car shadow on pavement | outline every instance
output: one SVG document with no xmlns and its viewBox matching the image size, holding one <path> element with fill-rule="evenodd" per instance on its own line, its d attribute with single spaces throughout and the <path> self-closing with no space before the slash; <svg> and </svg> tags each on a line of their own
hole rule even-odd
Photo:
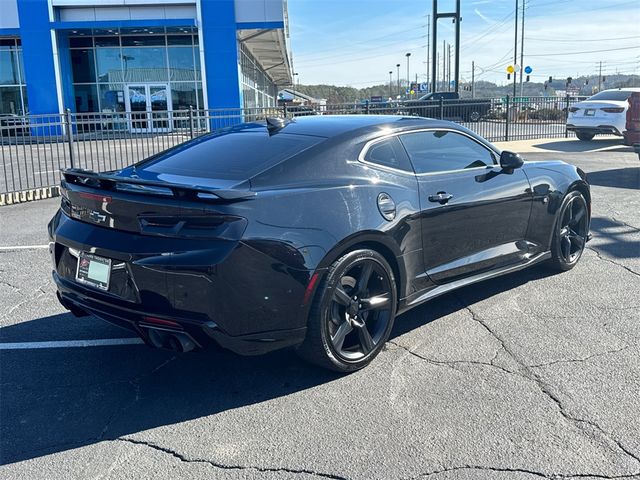
<svg viewBox="0 0 640 480">
<path fill-rule="evenodd" d="M 583 152 L 593 152 L 605 148 L 607 152 L 633 152 L 633 148 L 623 144 L 621 137 L 615 138 L 596 138 L 587 142 L 583 142 L 575 139 L 561 140 L 557 140 L 549 142 L 536 143 L 533 147 L 554 152 L 576 153 Z"/>
<path fill-rule="evenodd" d="M 640 241 L 632 239 L 633 234 L 637 239 L 638 228 L 615 220 L 607 217 L 600 217 L 599 216 L 591 218 L 590 230 L 597 242 L 597 250 L 611 257 L 621 259 L 636 259 L 640 257 Z"/>
<path fill-rule="evenodd" d="M 588 141 L 580 141 L 573 139 L 557 141 L 547 141 L 533 145 L 533 147 L 550 151 L 571 153 L 586 152 L 591 152 L 606 148 L 606 152 L 634 152 L 632 147 L 623 145 L 621 138 L 595 138 L 594 140 Z"/>
<path fill-rule="evenodd" d="M 622 188 L 640 190 L 640 166 L 636 167 L 631 167 L 614 169 L 589 172 L 587 175 L 587 179 L 590 185 L 595 185 L 609 187 Z"/>
<path fill-rule="evenodd" d="M 112 347 L 66 348 L 23 350 L 2 350 L 0 378 L 2 402 L 0 413 L 0 464 L 8 464 L 115 439 L 160 427 L 172 426 L 172 430 L 189 427 L 180 424 L 235 409 L 276 399 L 344 379 L 342 375 L 314 367 L 300 360 L 289 350 L 276 352 L 260 357 L 242 357 L 215 349 L 179 355 L 138 345 Z M 398 317 L 392 334 L 394 338 L 492 295 L 550 275 L 550 271 L 542 266 L 470 286 L 441 297 Z M 28 332 L 51 331 L 49 324 L 64 321 L 72 322 L 80 320 L 66 314 L 45 317 L 0 329 L 0 337 L 18 341 L 30 341 Z"/>
</svg>

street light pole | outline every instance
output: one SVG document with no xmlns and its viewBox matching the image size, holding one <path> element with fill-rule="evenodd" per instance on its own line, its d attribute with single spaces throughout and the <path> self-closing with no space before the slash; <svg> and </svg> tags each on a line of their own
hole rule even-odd
<svg viewBox="0 0 640 480">
<path fill-rule="evenodd" d="M 389 86 L 389 98 L 392 98 L 392 71 L 389 71 L 389 79 L 390 77 Z"/>
<path fill-rule="evenodd" d="M 400 96 L 400 66 L 401 66 L 399 62 L 396 66 L 397 68 L 397 95 Z"/>
<path fill-rule="evenodd" d="M 521 42 L 520 49 L 521 53 L 520 58 L 520 76 L 519 80 L 520 84 L 520 96 L 523 97 L 523 87 L 524 53 L 524 36 L 525 16 L 525 12 L 526 0 L 523 0 L 522 9 L 521 32 Z"/>
<path fill-rule="evenodd" d="M 407 90 L 410 91 L 410 63 L 409 65 L 411 53 L 406 53 L 407 63 Z"/>
<path fill-rule="evenodd" d="M 514 35 L 514 67 L 515 69 L 517 64 L 518 42 L 518 13 L 519 5 L 518 0 L 515 0 L 515 12 Z M 517 77 L 516 72 L 514 72 L 513 87 L 513 97 L 517 96 L 516 95 L 517 81 Z"/>
</svg>

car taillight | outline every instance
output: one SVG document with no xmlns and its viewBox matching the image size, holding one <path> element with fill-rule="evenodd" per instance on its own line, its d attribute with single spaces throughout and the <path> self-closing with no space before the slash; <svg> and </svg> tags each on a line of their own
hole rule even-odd
<svg viewBox="0 0 640 480">
<path fill-rule="evenodd" d="M 580 110 L 580 108 L 576 107 L 570 107 L 569 110 L 569 112 L 574 113 Z"/>
<path fill-rule="evenodd" d="M 610 108 L 602 108 L 601 110 L 607 113 L 620 113 L 624 111 L 624 107 L 612 107 Z"/>
</svg>

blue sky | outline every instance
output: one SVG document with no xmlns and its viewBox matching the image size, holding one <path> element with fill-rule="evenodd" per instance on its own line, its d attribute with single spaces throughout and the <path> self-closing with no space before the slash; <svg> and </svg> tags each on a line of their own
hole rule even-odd
<svg viewBox="0 0 640 480">
<path fill-rule="evenodd" d="M 406 53 L 410 51 L 410 74 L 412 79 L 426 80 L 427 14 L 431 14 L 431 0 L 289 0 L 290 38 L 295 71 L 299 73 L 301 84 L 323 83 L 361 87 L 388 82 L 390 70 L 396 76 L 396 64 L 401 63 L 401 78 L 406 78 Z M 534 69 L 533 80 L 542 81 L 550 75 L 559 78 L 597 72 L 597 63 L 603 60 L 603 75 L 618 72 L 640 74 L 640 1 L 607 0 L 527 0 L 525 15 L 525 63 Z M 515 0 L 462 0 L 461 47 L 461 80 L 470 80 L 472 60 L 476 65 L 476 78 L 502 83 L 506 82 L 505 68 L 513 61 Z M 443 19 L 438 23 L 440 52 L 443 40 L 454 43 L 454 31 L 451 20 Z M 440 11 L 453 11 L 455 2 L 451 0 L 439 0 Z"/>
</svg>

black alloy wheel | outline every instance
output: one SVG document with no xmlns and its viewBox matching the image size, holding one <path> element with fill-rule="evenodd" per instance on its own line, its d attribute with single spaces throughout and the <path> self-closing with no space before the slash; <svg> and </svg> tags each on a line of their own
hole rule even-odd
<svg viewBox="0 0 640 480">
<path fill-rule="evenodd" d="M 587 204 L 582 194 L 577 191 L 572 191 L 564 199 L 556 224 L 552 249 L 552 264 L 557 268 L 564 271 L 571 269 L 576 265 L 582 254 L 586 244 L 589 228 L 589 216 Z"/>
<path fill-rule="evenodd" d="M 306 340 L 298 350 L 304 358 L 312 362 L 331 369 L 344 372 L 354 371 L 364 367 L 380 352 L 388 338 L 393 325 L 396 309 L 396 287 L 392 270 L 382 255 L 372 250 L 357 250 L 344 255 L 331 266 L 323 283 L 319 288 L 310 314 Z"/>
</svg>

